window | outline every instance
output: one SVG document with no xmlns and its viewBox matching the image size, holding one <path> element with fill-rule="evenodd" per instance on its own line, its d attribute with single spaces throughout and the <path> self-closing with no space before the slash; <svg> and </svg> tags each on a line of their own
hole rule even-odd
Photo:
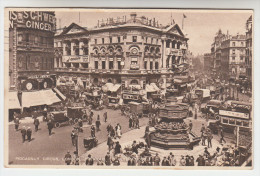
<svg viewBox="0 0 260 176">
<path fill-rule="evenodd" d="M 243 61 L 243 57 L 241 55 L 240 60 Z"/>
<path fill-rule="evenodd" d="M 118 61 L 118 69 L 121 69 L 121 61 Z"/>
<path fill-rule="evenodd" d="M 147 69 L 147 61 L 144 61 L 144 69 Z"/>
<path fill-rule="evenodd" d="M 148 37 L 146 37 L 146 44 L 148 41 Z"/>
<path fill-rule="evenodd" d="M 104 38 L 102 38 L 102 44 L 104 44 Z"/>
<path fill-rule="evenodd" d="M 155 68 L 156 70 L 159 69 L 159 65 L 158 62 L 155 62 Z"/>
<path fill-rule="evenodd" d="M 137 58 L 132 58 L 131 61 L 132 66 L 133 65 L 137 65 Z"/>
<path fill-rule="evenodd" d="M 232 42 L 232 46 L 235 46 L 235 42 Z"/>
<path fill-rule="evenodd" d="M 156 43 L 157 45 L 159 40 L 157 38 Z"/>
<path fill-rule="evenodd" d="M 241 42 L 241 46 L 244 46 L 244 42 Z"/>
<path fill-rule="evenodd" d="M 25 41 L 28 42 L 29 42 L 29 33 L 26 33 L 25 36 Z"/>
<path fill-rule="evenodd" d="M 102 69 L 106 69 L 106 61 L 102 61 Z"/>
<path fill-rule="evenodd" d="M 153 38 L 151 38 L 151 44 L 153 44 Z"/>
<path fill-rule="evenodd" d="M 113 61 L 109 61 L 109 69 L 113 69 L 114 65 L 113 67 L 114 62 Z"/>
<path fill-rule="evenodd" d="M 97 44 L 97 39 L 95 39 L 95 44 Z"/>
<path fill-rule="evenodd" d="M 133 42 L 137 42 L 137 36 L 133 36 L 132 39 Z"/>
<path fill-rule="evenodd" d="M 110 43 L 112 43 L 112 37 L 110 37 Z"/>
<path fill-rule="evenodd" d="M 232 52 L 232 54 L 235 54 L 235 49 L 233 49 Z"/>
<path fill-rule="evenodd" d="M 120 43 L 121 42 L 121 38 L 120 37 L 116 38 L 118 39 L 118 43 Z"/>
<path fill-rule="evenodd" d="M 166 48 L 169 48 L 170 46 L 170 41 L 166 41 Z"/>
<path fill-rule="evenodd" d="M 235 57 L 232 57 L 233 62 L 235 59 Z"/>
<path fill-rule="evenodd" d="M 153 68 L 153 62 L 150 62 L 150 70 L 154 69 Z"/>
<path fill-rule="evenodd" d="M 95 69 L 98 69 L 98 61 L 95 61 Z"/>
<path fill-rule="evenodd" d="M 35 44 L 39 43 L 38 42 L 38 36 L 35 36 L 34 41 Z"/>
</svg>

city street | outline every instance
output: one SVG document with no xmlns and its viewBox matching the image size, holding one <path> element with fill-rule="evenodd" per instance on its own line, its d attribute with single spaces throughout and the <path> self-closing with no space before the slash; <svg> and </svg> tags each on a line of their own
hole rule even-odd
<svg viewBox="0 0 260 176">
<path fill-rule="evenodd" d="M 63 159 L 68 150 L 72 155 L 76 148 L 72 145 L 71 136 L 72 126 L 65 126 L 58 128 L 53 128 L 53 134 L 49 137 L 46 122 L 41 122 L 40 127 L 39 125 L 40 130 L 38 132 L 34 132 L 34 126 L 32 123 L 28 124 L 20 124 L 20 129 L 24 126 L 29 127 L 29 126 L 33 129 L 32 138 L 32 142 L 25 141 L 25 143 L 22 143 L 22 136 L 20 131 L 15 131 L 13 124 L 9 125 L 9 153 L 10 151 L 9 160 L 9 164 L 26 164 L 41 165 L 48 164 L 57 165 L 64 164 Z M 128 124 L 128 120 L 125 116 L 121 116 L 121 112 L 118 110 L 105 109 L 100 111 L 94 111 L 94 117 L 93 124 L 95 124 L 95 120 L 98 114 L 100 114 L 101 120 L 101 131 L 96 132 L 96 136 L 99 142 L 99 146 L 102 143 L 106 143 L 107 137 L 107 132 L 106 128 L 108 124 L 115 126 L 118 122 L 122 127 L 122 132 L 123 134 L 129 131 Z M 79 133 L 79 155 L 82 155 L 87 152 L 83 145 L 83 139 L 89 137 L 90 137 L 90 126 L 85 121 L 83 128 L 83 133 Z M 141 118 L 140 121 L 140 126 L 145 126 L 148 122 L 148 118 Z M 108 121 L 105 123 L 103 119 L 103 114 L 106 110 L 108 113 Z M 107 148 L 102 148 L 105 152 Z M 99 151 L 101 149 L 98 147 Z M 144 131 L 141 133 L 144 134 Z M 99 155 L 99 152 L 96 154 Z"/>
</svg>

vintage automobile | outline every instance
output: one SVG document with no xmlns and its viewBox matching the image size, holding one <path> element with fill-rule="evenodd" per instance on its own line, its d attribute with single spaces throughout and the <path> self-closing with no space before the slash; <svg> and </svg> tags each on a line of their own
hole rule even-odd
<svg viewBox="0 0 260 176">
<path fill-rule="evenodd" d="M 83 141 L 84 147 L 89 150 L 97 146 L 98 144 L 98 140 L 94 137 L 90 137 L 88 138 L 84 138 Z"/>
<path fill-rule="evenodd" d="M 134 113 L 138 114 L 139 117 L 142 117 L 143 115 L 143 104 L 141 103 L 133 102 L 129 102 L 128 105 L 130 108 L 130 113 Z"/>
<path fill-rule="evenodd" d="M 108 103 L 107 107 L 110 108 L 114 109 L 114 110 L 119 108 L 119 102 L 120 98 L 118 97 L 117 97 L 108 96 Z"/>
<path fill-rule="evenodd" d="M 62 126 L 60 125 L 70 125 L 74 124 L 73 120 L 71 119 L 67 116 L 67 112 L 65 111 L 53 111 L 49 113 L 48 112 L 47 119 L 47 120 L 51 120 L 54 125 L 54 127 L 58 128 Z"/>
<path fill-rule="evenodd" d="M 214 134 L 218 134 L 220 126 L 220 121 L 218 120 L 209 120 L 208 123 L 208 127 L 212 132 Z"/>
<path fill-rule="evenodd" d="M 88 116 L 87 115 L 86 110 L 85 112 L 85 107 L 68 107 L 67 110 L 67 115 L 70 120 L 71 118 L 74 123 L 77 123 L 79 119 L 83 119 L 81 120 L 86 121 Z"/>
<path fill-rule="evenodd" d="M 210 100 L 206 105 L 201 107 L 201 112 L 204 113 L 209 113 L 210 116 L 208 117 L 218 120 L 219 109 L 220 109 L 223 103 L 221 102 L 223 101 L 217 100 Z"/>
<path fill-rule="evenodd" d="M 91 105 L 93 109 L 99 110 L 100 108 L 101 110 L 99 102 L 100 98 L 101 100 L 101 96 L 100 94 L 92 93 L 85 92 L 84 95 L 86 96 L 85 100 L 85 104 L 88 106 Z"/>
<path fill-rule="evenodd" d="M 210 90 L 208 89 L 197 89 L 196 88 L 195 93 L 198 97 L 198 99 L 202 102 L 204 102 L 210 99 Z"/>
</svg>

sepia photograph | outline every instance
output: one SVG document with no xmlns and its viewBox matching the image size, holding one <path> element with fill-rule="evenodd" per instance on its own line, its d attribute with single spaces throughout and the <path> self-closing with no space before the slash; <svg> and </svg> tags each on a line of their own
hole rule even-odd
<svg viewBox="0 0 260 176">
<path fill-rule="evenodd" d="M 5 51 L 4 55 L 5 73 L 4 88 L 5 154 L 5 167 L 12 168 L 20 167 L 33 168 L 48 167 L 98 169 L 180 169 L 184 170 L 199 169 L 237 169 L 246 170 L 253 169 L 254 153 L 253 148 L 254 120 L 253 75 L 254 10 L 166 9 L 133 9 L 57 8 L 5 8 Z"/>
</svg>

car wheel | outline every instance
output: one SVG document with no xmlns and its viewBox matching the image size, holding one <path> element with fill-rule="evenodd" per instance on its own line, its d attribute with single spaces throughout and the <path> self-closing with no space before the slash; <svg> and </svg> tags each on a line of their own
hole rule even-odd
<svg viewBox="0 0 260 176">
<path fill-rule="evenodd" d="M 60 127 L 60 123 L 58 122 L 56 122 L 55 125 L 56 128 L 59 128 Z"/>
</svg>

